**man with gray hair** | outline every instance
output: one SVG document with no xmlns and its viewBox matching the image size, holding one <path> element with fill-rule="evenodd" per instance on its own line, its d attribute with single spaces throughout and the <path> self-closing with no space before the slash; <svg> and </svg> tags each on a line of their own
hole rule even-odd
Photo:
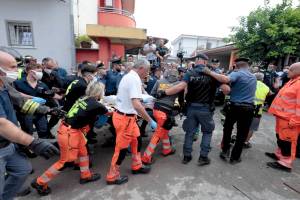
<svg viewBox="0 0 300 200">
<path fill-rule="evenodd" d="M 254 74 L 257 80 L 256 90 L 255 95 L 255 100 L 254 105 L 255 103 L 255 109 L 253 118 L 249 131 L 248 136 L 244 144 L 244 148 L 251 148 L 252 146 L 250 142 L 249 141 L 255 131 L 258 131 L 259 126 L 263 110 L 262 111 L 263 107 L 266 97 L 271 94 L 270 88 L 265 84 L 263 82 L 264 78 L 264 74 L 260 72 L 258 72 Z"/>
<path fill-rule="evenodd" d="M 136 62 L 133 67 L 132 70 L 123 77 L 120 83 L 117 94 L 116 106 L 116 110 L 113 114 L 112 120 L 114 126 L 116 130 L 116 142 L 114 154 L 112 158 L 111 165 L 108 173 L 106 177 L 107 184 L 115 184 L 119 185 L 128 182 L 128 176 L 121 176 L 119 168 L 125 157 L 127 152 L 127 149 L 130 145 L 132 154 L 132 163 L 131 168 L 133 174 L 144 174 L 150 172 L 150 167 L 142 164 L 140 151 L 141 149 L 141 140 L 139 128 L 136 122 L 137 115 L 141 116 L 145 120 L 150 123 L 152 129 L 156 129 L 157 125 L 155 121 L 150 117 L 141 103 L 142 95 L 142 80 L 148 75 L 150 67 L 150 63 L 145 59 L 141 59 Z"/>
</svg>

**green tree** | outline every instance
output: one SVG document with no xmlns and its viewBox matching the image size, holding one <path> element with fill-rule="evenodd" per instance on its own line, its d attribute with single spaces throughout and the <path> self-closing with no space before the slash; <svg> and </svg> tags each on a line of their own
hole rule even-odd
<svg viewBox="0 0 300 200">
<path fill-rule="evenodd" d="M 269 7 L 268 3 L 265 7 L 260 7 L 253 11 L 247 17 L 241 17 L 239 26 L 233 28 L 233 33 L 230 37 L 230 41 L 234 43 L 239 50 L 239 55 L 248 57 L 255 62 L 260 62 L 269 63 L 277 60 L 280 66 L 282 60 L 286 64 L 291 56 L 300 57 L 300 8 L 292 8 L 292 1 L 288 0 L 283 0 L 283 2 L 273 7 Z"/>
</svg>

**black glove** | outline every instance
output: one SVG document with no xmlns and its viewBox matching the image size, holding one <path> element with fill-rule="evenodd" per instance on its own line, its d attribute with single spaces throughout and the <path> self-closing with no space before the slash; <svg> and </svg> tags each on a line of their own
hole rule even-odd
<svg viewBox="0 0 300 200">
<path fill-rule="evenodd" d="M 157 90 L 156 98 L 158 98 L 159 99 L 164 97 L 167 96 L 165 91 L 163 90 L 159 90 L 158 92 Z"/>
<path fill-rule="evenodd" d="M 49 112 L 47 112 L 51 115 L 54 115 L 58 117 L 59 118 L 64 118 L 66 114 L 66 113 L 63 109 L 62 111 L 62 107 L 54 107 L 56 108 L 51 108 Z"/>
<path fill-rule="evenodd" d="M 45 159 L 49 159 L 51 157 L 55 155 L 59 155 L 60 152 L 59 151 L 54 145 L 48 142 L 37 139 L 34 139 L 32 143 L 29 146 L 30 149 L 36 154 L 45 158 Z"/>
</svg>

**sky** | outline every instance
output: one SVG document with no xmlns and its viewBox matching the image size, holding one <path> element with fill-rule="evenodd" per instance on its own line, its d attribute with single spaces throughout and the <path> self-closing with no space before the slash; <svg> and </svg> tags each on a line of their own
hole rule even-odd
<svg viewBox="0 0 300 200">
<path fill-rule="evenodd" d="M 224 37 L 229 36 L 232 27 L 239 25 L 239 18 L 242 16 L 246 16 L 253 10 L 260 6 L 264 6 L 264 0 L 136 0 L 135 9 L 135 14 L 134 14 L 138 28 L 147 28 L 147 35 L 166 38 L 172 41 L 181 34 L 186 34 L 203 36 Z M 270 0 L 270 4 L 271 6 L 283 1 L 281 0 Z M 295 0 L 294 5 L 299 1 Z"/>
</svg>

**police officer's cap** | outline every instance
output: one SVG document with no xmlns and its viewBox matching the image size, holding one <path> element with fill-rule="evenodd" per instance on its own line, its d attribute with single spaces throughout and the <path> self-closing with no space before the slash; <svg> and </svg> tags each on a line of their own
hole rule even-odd
<svg viewBox="0 0 300 200">
<path fill-rule="evenodd" d="M 209 60 L 209 57 L 205 54 L 203 53 L 199 53 L 195 56 L 190 58 L 191 60 L 196 59 Z"/>
<path fill-rule="evenodd" d="M 182 73 L 180 72 L 185 73 L 186 72 L 186 68 L 182 67 L 179 67 L 178 70 L 179 73 Z"/>
<path fill-rule="evenodd" d="M 242 58 L 239 58 L 235 59 L 235 63 L 242 62 L 244 62 L 249 63 L 250 61 L 250 59 L 241 57 Z"/>
<path fill-rule="evenodd" d="M 87 73 L 95 73 L 97 70 L 96 66 L 92 64 L 88 63 L 86 64 L 82 64 L 81 67 L 81 72 L 82 74 Z"/>
<path fill-rule="evenodd" d="M 215 58 L 214 58 L 210 61 L 213 63 L 219 63 L 219 60 Z"/>
<path fill-rule="evenodd" d="M 122 64 L 121 59 L 122 58 L 115 58 L 111 60 L 111 63 L 114 64 Z"/>
</svg>

